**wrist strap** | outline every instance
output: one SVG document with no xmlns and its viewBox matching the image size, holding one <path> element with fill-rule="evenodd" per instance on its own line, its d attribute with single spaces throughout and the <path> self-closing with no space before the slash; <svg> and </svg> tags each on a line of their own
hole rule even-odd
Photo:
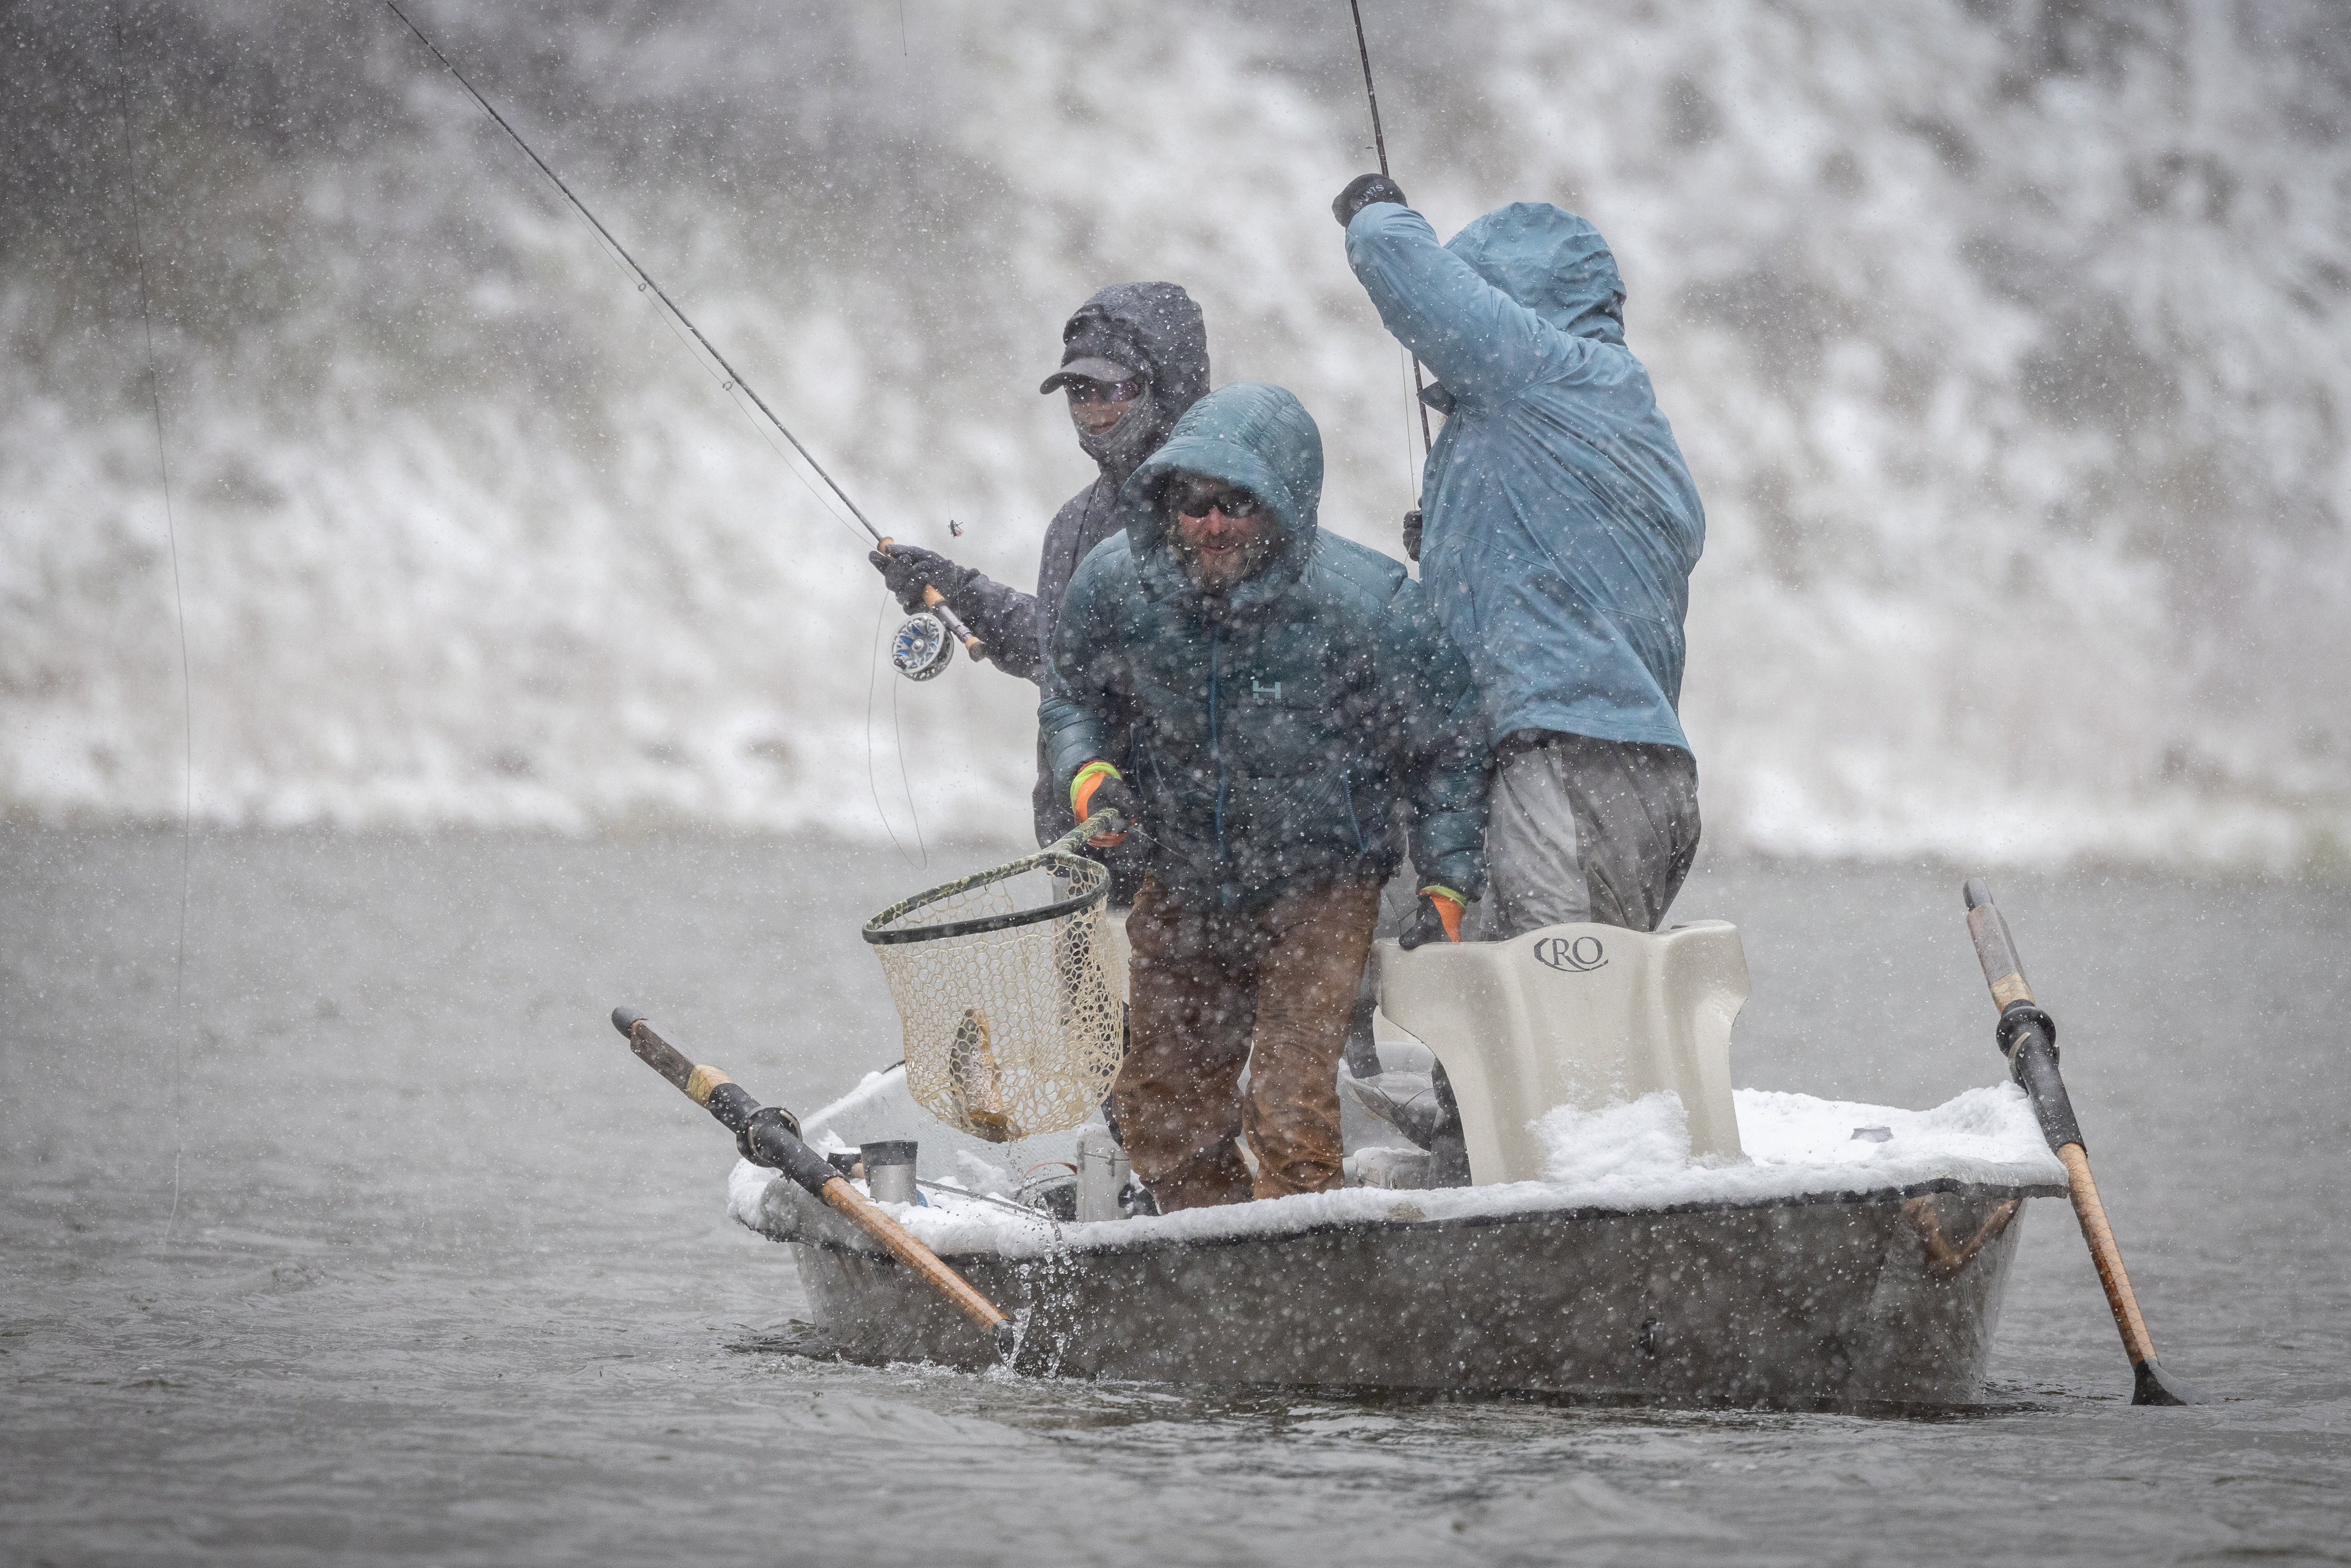
<svg viewBox="0 0 2351 1568">
<path fill-rule="evenodd" d="M 1419 890 L 1420 895 L 1429 900 L 1448 941 L 1455 943 L 1461 941 L 1461 926 L 1466 909 L 1466 899 L 1456 890 L 1442 884 L 1426 884 Z"/>
<path fill-rule="evenodd" d="M 1119 769 L 1106 760 L 1096 759 L 1082 766 L 1073 777 L 1070 789 L 1070 799 L 1073 813 L 1081 822 L 1087 815 L 1086 808 L 1102 778 L 1123 779 Z"/>
</svg>

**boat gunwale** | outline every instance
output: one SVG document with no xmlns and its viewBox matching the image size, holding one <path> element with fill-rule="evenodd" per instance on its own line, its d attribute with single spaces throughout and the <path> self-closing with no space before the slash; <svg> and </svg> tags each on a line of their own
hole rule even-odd
<svg viewBox="0 0 2351 1568">
<path fill-rule="evenodd" d="M 1114 1237 L 1083 1242 L 1070 1241 L 1061 1228 L 1069 1223 L 1037 1215 L 1054 1228 L 1060 1243 L 1040 1255 L 1009 1255 L 998 1249 L 941 1251 L 940 1259 L 1014 1266 L 1082 1254 L 1157 1253 L 1283 1241 L 1321 1236 L 1479 1229 L 1531 1221 L 1661 1218 L 1842 1204 L 1899 1202 L 1914 1197 L 1961 1192 L 2001 1199 L 2068 1197 L 2069 1189 L 2064 1183 L 1991 1184 L 1955 1177 L 1940 1177 L 1895 1187 L 1816 1192 L 1762 1197 L 1702 1199 L 1637 1208 L 1589 1205 L 1409 1219 L 1376 1218 L 1319 1221 L 1290 1230 L 1229 1235 L 1126 1239 Z M 886 1252 L 834 1239 L 795 1236 L 785 1241 L 903 1266 Z M 1396 1189 L 1396 1193 L 1452 1189 Z"/>
</svg>

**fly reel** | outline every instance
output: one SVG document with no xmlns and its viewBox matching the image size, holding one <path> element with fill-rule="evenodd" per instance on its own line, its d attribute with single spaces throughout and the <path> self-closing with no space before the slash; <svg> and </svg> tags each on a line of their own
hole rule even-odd
<svg viewBox="0 0 2351 1568">
<path fill-rule="evenodd" d="M 925 608 L 914 612 L 899 629 L 892 643 L 891 658 L 895 669 L 913 681 L 927 681 L 941 674 L 952 661 L 955 644 L 960 641 L 976 661 L 983 651 L 981 643 L 954 612 L 935 586 L 925 586 L 921 597 Z M 877 535 L 877 549 L 886 556 L 893 541 L 889 537 Z"/>
<path fill-rule="evenodd" d="M 925 681 L 939 675 L 952 662 L 956 642 L 940 616 L 927 610 L 914 614 L 901 625 L 893 641 L 890 657 L 894 667 L 909 680 Z"/>
</svg>

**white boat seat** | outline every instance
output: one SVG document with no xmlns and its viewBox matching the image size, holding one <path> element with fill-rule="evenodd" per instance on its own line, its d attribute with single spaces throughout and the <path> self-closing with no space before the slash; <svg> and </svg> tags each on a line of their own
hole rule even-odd
<svg viewBox="0 0 2351 1568">
<path fill-rule="evenodd" d="M 1430 1048 L 1441 1061 L 1459 1107 L 1473 1185 L 1541 1179 L 1546 1152 L 1532 1124 L 1552 1107 L 1566 1103 L 1589 1112 L 1665 1089 L 1678 1094 L 1687 1118 L 1693 1155 L 1737 1157 L 1741 1152 L 1731 1093 L 1728 1050 L 1732 1025 L 1750 985 L 1738 931 L 1727 922 L 1702 921 L 1652 934 L 1587 923 L 1552 925 L 1499 943 L 1429 944 L 1408 953 L 1391 940 L 1375 944 L 1381 1012 L 1394 1028 Z"/>
</svg>

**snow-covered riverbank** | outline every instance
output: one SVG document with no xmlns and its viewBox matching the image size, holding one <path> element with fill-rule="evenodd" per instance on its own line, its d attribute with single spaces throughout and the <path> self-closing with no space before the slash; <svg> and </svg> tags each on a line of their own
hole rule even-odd
<svg viewBox="0 0 2351 1568">
<path fill-rule="evenodd" d="M 1545 196 L 1587 211 L 1614 242 L 1632 289 L 1627 319 L 1707 497 L 1711 535 L 1694 588 L 1686 720 L 1700 752 L 1709 843 L 1771 854 L 2283 866 L 2342 860 L 2351 838 L 2351 441 L 2333 412 L 2351 402 L 2351 77 L 2323 5 L 2268 6 L 2258 36 L 2224 8 L 1688 5 L 1608 17 L 1520 0 L 1367 9 L 1399 175 L 1444 231 L 1502 199 Z M 820 506 L 412 38 L 278 0 L 133 17 L 130 65 L 193 676 L 195 812 L 218 822 L 619 828 L 664 821 L 847 831 L 999 831 L 1025 821 L 1030 692 L 987 670 L 901 689 L 873 669 L 886 613 L 857 540 Z M 794 12 L 720 0 L 643 14 L 428 6 L 421 14 L 891 530 L 1025 581 L 1044 517 L 1086 475 L 1060 413 L 1034 392 L 1067 309 L 1105 280 L 1173 277 L 1207 306 L 1217 375 L 1291 384 L 1322 422 L 1332 460 L 1326 522 L 1389 549 L 1413 490 L 1402 367 L 1346 273 L 1325 204 L 1369 153 L 1344 9 L 1301 28 L 1225 5 L 978 4 Z M 0 812 L 47 819 L 174 818 L 182 797 L 178 643 L 133 278 L 111 37 L 103 15 L 60 7 L 2 70 L 29 125 L 5 186 L 10 236 L 0 280 Z"/>
</svg>

